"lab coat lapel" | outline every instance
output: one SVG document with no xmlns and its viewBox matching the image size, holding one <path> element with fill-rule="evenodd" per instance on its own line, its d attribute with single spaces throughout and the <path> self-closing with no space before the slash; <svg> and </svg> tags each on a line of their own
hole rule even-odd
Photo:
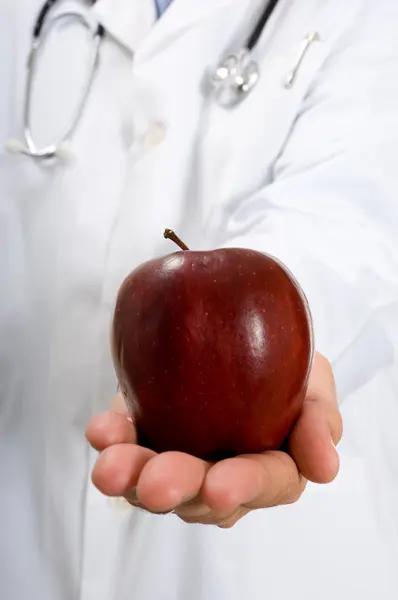
<svg viewBox="0 0 398 600">
<path fill-rule="evenodd" d="M 168 47 L 170 43 L 185 31 L 191 28 L 204 19 L 211 19 L 213 14 L 229 5 L 238 3 L 241 0 L 174 0 L 159 20 L 140 50 L 138 60 L 145 60 L 153 56 Z"/>
<path fill-rule="evenodd" d="M 142 42 L 147 36 L 154 24 L 156 19 L 155 0 L 98 0 L 92 9 L 93 13 L 103 26 L 110 36 L 132 53 L 136 52 Z"/>
</svg>

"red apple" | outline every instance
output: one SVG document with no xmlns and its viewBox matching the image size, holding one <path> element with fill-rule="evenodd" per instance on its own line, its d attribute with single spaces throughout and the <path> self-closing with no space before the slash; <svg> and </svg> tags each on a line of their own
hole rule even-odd
<svg viewBox="0 0 398 600">
<path fill-rule="evenodd" d="M 280 448 L 300 414 L 313 358 L 313 340 L 311 318 L 305 296 L 291 274 L 280 262 L 269 256 L 253 250 L 231 248 L 208 251 L 191 251 L 168 229 L 164 234 L 178 243 L 183 250 L 142 264 L 126 278 L 119 291 L 113 320 L 112 341 L 113 358 L 120 385 L 136 423 L 140 444 L 159 452 L 177 450 L 210 460 Z"/>
</svg>

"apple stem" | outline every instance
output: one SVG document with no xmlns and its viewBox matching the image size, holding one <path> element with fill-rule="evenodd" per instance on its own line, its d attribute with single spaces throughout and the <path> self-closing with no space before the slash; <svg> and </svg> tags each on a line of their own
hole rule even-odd
<svg viewBox="0 0 398 600">
<path fill-rule="evenodd" d="M 172 241 L 184 251 L 189 250 L 188 246 L 175 234 L 175 232 L 170 229 L 166 229 L 164 232 L 164 238 Z"/>
</svg>

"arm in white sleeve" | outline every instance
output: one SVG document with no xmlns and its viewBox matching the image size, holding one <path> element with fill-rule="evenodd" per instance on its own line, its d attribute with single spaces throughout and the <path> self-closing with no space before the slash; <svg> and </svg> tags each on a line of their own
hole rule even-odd
<svg viewBox="0 0 398 600">
<path fill-rule="evenodd" d="M 398 66 L 397 25 L 380 15 L 380 22 L 357 23 L 359 29 L 353 32 L 349 46 L 329 57 L 309 90 L 285 147 L 275 164 L 272 183 L 237 204 L 226 206 L 222 236 L 222 245 L 250 247 L 272 254 L 284 262 L 298 279 L 307 295 L 313 315 L 317 349 L 326 355 L 333 364 L 341 398 L 354 391 L 395 360 L 398 346 Z"/>
</svg>

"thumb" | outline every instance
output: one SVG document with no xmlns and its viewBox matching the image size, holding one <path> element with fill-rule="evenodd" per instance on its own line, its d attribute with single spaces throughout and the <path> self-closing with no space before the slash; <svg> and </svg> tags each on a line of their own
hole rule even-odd
<svg viewBox="0 0 398 600">
<path fill-rule="evenodd" d="M 336 389 L 331 367 L 328 361 L 322 355 L 317 354 L 315 359 L 301 416 L 293 430 L 289 442 L 289 451 L 296 462 L 300 471 L 305 478 L 316 483 L 328 483 L 334 480 L 338 473 L 339 467 L 339 458 L 336 447 L 342 436 L 342 420 L 338 405 Z"/>
</svg>

